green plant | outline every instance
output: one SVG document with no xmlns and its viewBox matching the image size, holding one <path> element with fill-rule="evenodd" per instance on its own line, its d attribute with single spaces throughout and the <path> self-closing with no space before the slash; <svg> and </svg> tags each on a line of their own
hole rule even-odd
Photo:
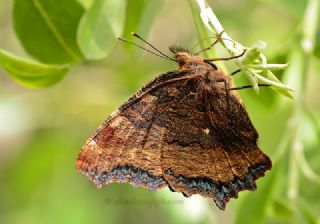
<svg viewBox="0 0 320 224">
<path fill-rule="evenodd" d="M 21 88 L 9 79 L 0 82 L 1 98 L 0 106 L 1 134 L 11 132 L 1 116 L 6 113 L 13 116 L 11 110 L 5 110 L 9 104 L 17 107 L 18 115 L 16 126 L 28 125 L 25 135 L 8 138 L 9 146 L 1 147 L 0 153 L 6 150 L 15 152 L 18 157 L 10 160 L 2 153 L 0 163 L 10 161 L 7 169 L 1 169 L 0 197 L 4 198 L 0 203 L 0 220 L 9 223 L 34 222 L 83 223 L 122 222 L 136 220 L 147 223 L 154 222 L 156 216 L 162 223 L 193 222 L 208 222 L 265 223 L 320 223 L 319 176 L 320 116 L 318 98 L 320 45 L 319 0 L 297 1 L 286 0 L 228 1 L 178 1 L 188 8 L 181 17 L 176 1 L 112 0 L 14 0 L 12 17 L 16 36 L 26 52 L 32 59 L 22 58 L 4 50 L 0 50 L 0 67 L 13 79 L 27 87 L 47 87 L 40 90 Z M 239 92 L 260 135 L 260 146 L 272 157 L 273 167 L 258 183 L 257 192 L 240 192 L 238 200 L 232 200 L 223 214 L 211 207 L 212 201 L 205 207 L 201 207 L 200 214 L 194 221 L 185 206 L 191 199 L 178 198 L 177 194 L 152 193 L 122 185 L 113 185 L 102 191 L 91 190 L 91 185 L 73 170 L 74 159 L 84 140 L 107 115 L 152 76 L 173 68 L 159 60 L 148 56 L 143 58 L 135 52 L 141 50 L 125 44 L 114 50 L 118 35 L 130 39 L 130 32 L 135 31 L 149 40 L 154 38 L 156 44 L 165 38 L 158 36 L 147 38 L 157 15 L 167 15 L 160 8 L 167 4 L 168 15 L 176 15 L 172 21 L 158 16 L 163 25 L 156 28 L 171 32 L 171 23 L 181 21 L 190 28 L 181 39 L 188 43 L 187 48 L 200 41 L 201 49 L 208 47 L 222 31 L 221 22 L 226 32 L 221 40 L 222 51 L 235 56 L 247 48 L 246 60 L 232 67 L 232 62 L 219 63 L 220 67 L 229 71 L 240 68 L 245 71 L 235 78 L 235 85 L 252 84 L 256 89 Z M 105 206 L 104 199 L 119 195 L 129 197 L 133 195 L 147 202 L 162 195 L 166 198 L 176 197 L 184 203 L 178 206 L 172 205 L 148 210 L 133 206 Z M 209 58 L 221 56 L 219 47 L 205 52 L 202 56 Z M 259 82 L 272 84 L 272 88 L 256 88 Z M 264 50 L 265 45 L 256 41 L 260 38 L 268 41 L 269 47 Z M 34 122 L 27 121 L 28 116 L 33 115 Z M 282 96 L 295 95 L 293 100 Z M 193 19 L 186 16 L 189 9 Z M 74 73 L 68 79 L 62 80 L 70 73 Z M 209 4 L 213 7 L 216 17 L 210 9 Z M 19 144 L 20 139 L 28 140 Z M 200 198 L 201 204 L 207 200 Z M 46 88 L 55 84 L 55 88 Z M 1 36 L 5 29 L 0 29 Z M 17 103 L 17 97 L 22 101 Z M 275 33 L 283 31 L 281 35 Z M 262 50 L 266 57 L 261 55 Z"/>
<path fill-rule="evenodd" d="M 40 62 L 35 62 L 23 59 L 1 49 L 0 60 L 0 66 L 13 78 L 21 84 L 32 87 L 40 87 L 49 86 L 55 84 L 63 79 L 67 73 L 69 69 L 81 63 L 92 60 L 98 60 L 107 56 L 112 50 L 117 41 L 117 38 L 122 34 L 126 35 L 133 30 L 140 32 L 146 33 L 147 29 L 151 24 L 156 10 L 161 6 L 162 2 L 146 2 L 142 0 L 119 0 L 115 1 L 111 0 L 83 1 L 79 2 L 76 0 L 60 0 L 56 1 L 48 0 L 28 0 L 24 1 L 14 0 L 13 13 L 14 28 L 17 36 L 20 42 L 28 54 Z"/>
</svg>

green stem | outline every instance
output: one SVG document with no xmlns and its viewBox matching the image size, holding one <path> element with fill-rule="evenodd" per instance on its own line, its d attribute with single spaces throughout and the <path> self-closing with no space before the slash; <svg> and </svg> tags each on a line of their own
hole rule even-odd
<svg viewBox="0 0 320 224">
<path fill-rule="evenodd" d="M 197 37 L 199 44 L 201 49 L 204 49 L 211 44 L 211 40 L 210 38 L 205 41 L 201 41 L 209 37 L 209 34 L 207 30 L 202 24 L 201 18 L 199 17 L 198 12 L 198 6 L 194 0 L 188 0 L 190 8 L 191 8 L 193 19 L 195 25 Z M 211 55 L 210 57 L 208 51 L 204 51 L 203 53 L 205 58 L 213 57 Z"/>
</svg>

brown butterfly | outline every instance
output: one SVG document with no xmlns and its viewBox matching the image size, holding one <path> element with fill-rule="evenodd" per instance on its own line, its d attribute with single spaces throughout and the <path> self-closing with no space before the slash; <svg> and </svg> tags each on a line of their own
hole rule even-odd
<svg viewBox="0 0 320 224">
<path fill-rule="evenodd" d="M 205 197 L 213 198 L 217 206 L 223 210 L 230 198 L 237 198 L 240 190 L 256 190 L 255 180 L 264 175 L 272 166 L 269 157 L 262 152 L 257 145 L 258 134 L 251 122 L 241 100 L 234 90 L 253 87 L 247 86 L 235 88 L 229 88 L 231 75 L 237 73 L 227 74 L 218 69 L 216 65 L 210 62 L 214 60 L 225 60 L 229 58 L 206 60 L 181 48 L 170 47 L 176 58 L 171 58 L 157 50 L 159 56 L 176 61 L 179 65 L 179 70 L 166 73 L 159 76 L 145 86 L 114 112 L 86 142 L 77 158 L 76 169 L 87 176 L 99 188 L 113 182 L 127 182 L 139 187 L 145 187 L 152 191 L 167 187 L 176 192 L 180 192 L 187 196 L 199 194 Z M 144 41 L 139 35 L 133 34 Z"/>
</svg>

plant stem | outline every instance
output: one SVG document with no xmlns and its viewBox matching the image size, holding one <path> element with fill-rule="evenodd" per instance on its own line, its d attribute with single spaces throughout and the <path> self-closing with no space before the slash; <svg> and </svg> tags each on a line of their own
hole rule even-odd
<svg viewBox="0 0 320 224">
<path fill-rule="evenodd" d="M 194 14 L 195 3 L 193 2 L 197 2 L 199 9 L 202 22 L 206 28 L 217 36 L 217 39 L 228 52 L 233 56 L 237 56 L 241 54 L 246 50 L 245 54 L 241 57 L 233 61 L 235 62 L 246 77 L 248 81 L 252 84 L 253 88 L 256 92 L 259 92 L 259 87 L 258 82 L 261 81 L 265 84 L 270 84 L 270 86 L 276 89 L 281 93 L 288 97 L 293 98 L 291 93 L 292 89 L 283 85 L 274 75 L 270 70 L 270 69 L 275 67 L 284 69 L 285 66 L 281 65 L 268 65 L 266 58 L 260 51 L 265 48 L 266 44 L 264 42 L 260 41 L 255 44 L 250 48 L 246 48 L 228 36 L 227 32 L 225 32 L 221 24 L 211 8 L 207 3 L 206 0 L 188 0 Z M 260 68 L 258 71 L 249 67 L 253 65 Z M 270 74 L 265 77 L 261 77 L 265 74 Z M 195 18 L 196 24 L 199 19 Z M 197 29 L 198 31 L 201 29 Z"/>
</svg>

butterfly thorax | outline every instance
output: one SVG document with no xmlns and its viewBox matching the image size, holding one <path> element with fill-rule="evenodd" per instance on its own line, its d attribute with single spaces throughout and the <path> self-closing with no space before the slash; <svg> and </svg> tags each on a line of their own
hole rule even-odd
<svg viewBox="0 0 320 224">
<path fill-rule="evenodd" d="M 175 52 L 175 57 L 179 65 L 180 69 L 187 70 L 199 69 L 200 68 L 211 70 L 214 69 L 211 65 L 204 61 L 203 58 L 199 57 L 200 56 L 190 54 L 187 52 Z"/>
<path fill-rule="evenodd" d="M 218 70 L 217 66 L 209 62 L 207 62 L 202 58 L 196 55 L 193 55 L 187 52 L 183 51 L 179 52 L 175 52 L 175 57 L 178 63 L 181 70 L 188 70 L 191 74 L 195 74 L 198 78 L 198 84 L 201 90 L 203 90 L 206 92 L 216 92 L 217 88 L 219 89 L 223 89 L 225 88 L 224 84 L 221 80 L 226 80 L 226 83 L 230 83 L 230 77 L 226 74 L 219 70 Z"/>
</svg>

